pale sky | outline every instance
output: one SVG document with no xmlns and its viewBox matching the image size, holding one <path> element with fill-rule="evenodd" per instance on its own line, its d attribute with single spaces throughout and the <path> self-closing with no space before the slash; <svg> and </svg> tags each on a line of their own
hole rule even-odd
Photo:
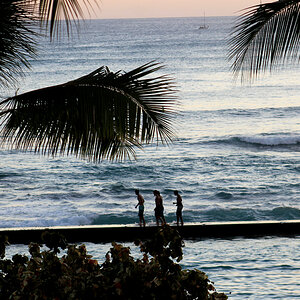
<svg viewBox="0 0 300 300">
<path fill-rule="evenodd" d="M 91 17 L 104 19 L 109 18 L 138 18 L 161 17 L 178 17 L 201 16 L 205 15 L 208 16 L 226 16 L 237 15 L 240 10 L 256 4 L 268 2 L 271 1 L 249 0 L 173 0 L 99 0 L 95 0 L 100 4 L 100 8 L 96 8 L 94 13 L 92 13 Z"/>
</svg>

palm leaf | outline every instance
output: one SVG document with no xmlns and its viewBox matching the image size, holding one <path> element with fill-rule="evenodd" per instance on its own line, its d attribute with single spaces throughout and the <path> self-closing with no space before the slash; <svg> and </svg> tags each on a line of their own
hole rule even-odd
<svg viewBox="0 0 300 300">
<path fill-rule="evenodd" d="M 300 23 L 300 0 L 282 0 L 274 2 L 255 6 L 248 8 L 242 16 L 238 18 L 237 23 L 231 34 L 229 42 L 229 59 L 233 60 L 232 67 L 235 76 L 241 75 L 242 79 L 244 74 L 251 78 L 256 77 L 260 71 L 271 70 L 273 66 L 278 66 L 280 62 L 285 62 L 289 58 L 299 60 Z"/>
<path fill-rule="evenodd" d="M 32 27 L 35 25 L 35 20 L 33 16 L 33 6 L 29 5 L 26 0 L 17 0 L 13 1 L 9 0 L 1 0 L 0 5 L 0 87 L 15 84 L 18 77 L 24 75 L 22 67 L 29 68 L 30 65 L 29 60 L 35 56 L 35 51 L 36 43 L 34 38 L 35 34 Z"/>
<path fill-rule="evenodd" d="M 171 142 L 174 136 L 172 125 L 172 119 L 176 113 L 177 101 L 172 79 L 167 76 L 149 77 L 152 73 L 161 69 L 162 65 L 152 62 L 126 73 L 121 71 L 113 73 L 106 67 L 102 67 L 87 75 L 67 83 L 37 90 L 15 96 L 0 102 L 0 132 L 2 145 L 8 144 L 17 149 L 32 150 L 45 154 L 74 154 L 80 157 L 98 161 L 103 159 L 120 160 L 130 157 L 135 157 L 135 147 L 141 148 L 143 143 L 150 143 L 156 137 L 158 141 L 165 143 Z"/>
<path fill-rule="evenodd" d="M 79 0 L 28 0 L 29 3 L 34 3 L 35 7 L 37 8 L 42 25 L 46 24 L 46 27 L 49 27 L 50 33 L 51 38 L 54 34 L 59 35 L 63 22 L 66 26 L 66 28 L 68 35 L 71 28 L 71 21 L 77 21 L 74 25 L 78 25 L 78 19 L 84 19 L 84 13 L 82 7 L 82 3 L 88 12 L 92 9 L 92 7 L 89 0 L 77 1 Z"/>
</svg>

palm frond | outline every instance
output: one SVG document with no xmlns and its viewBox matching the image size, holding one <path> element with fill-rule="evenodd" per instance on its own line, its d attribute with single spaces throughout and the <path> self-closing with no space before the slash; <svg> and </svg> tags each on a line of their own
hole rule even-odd
<svg viewBox="0 0 300 300">
<path fill-rule="evenodd" d="M 35 22 L 33 15 L 33 7 L 24 0 L 1 0 L 0 5 L 0 87 L 14 84 L 19 77 L 23 75 L 23 67 L 28 68 L 30 65 L 29 60 L 35 56 L 35 49 L 36 45 L 35 38 L 36 35 L 33 29 Z"/>
<path fill-rule="evenodd" d="M 162 68 L 159 64 L 152 62 L 126 73 L 121 71 L 113 73 L 106 67 L 102 67 L 87 75 L 75 80 L 59 85 L 36 90 L 9 98 L 0 103 L 0 133 L 2 145 L 8 144 L 17 149 L 32 150 L 45 154 L 71 154 L 96 161 L 104 159 L 121 160 L 135 156 L 135 147 L 141 148 L 143 143 L 149 143 L 156 137 L 159 142 L 170 143 L 174 137 L 174 132 L 172 128 L 172 121 L 177 109 L 177 98 L 172 79 L 164 75 L 156 77 L 148 76 Z"/>
<path fill-rule="evenodd" d="M 82 7 L 83 4 L 88 12 L 92 9 L 91 4 L 89 0 L 78 1 L 78 0 L 28 0 L 30 3 L 34 3 L 38 10 L 40 19 L 42 25 L 46 25 L 46 27 L 49 27 L 51 39 L 55 35 L 59 35 L 62 27 L 63 22 L 65 24 L 68 35 L 71 28 L 71 21 L 76 22 L 73 24 L 78 25 L 79 19 L 84 19 L 84 13 Z"/>
<path fill-rule="evenodd" d="M 256 77 L 260 71 L 271 70 L 273 66 L 277 66 L 281 62 L 286 62 L 287 58 L 299 60 L 300 23 L 300 0 L 282 0 L 278 1 L 259 5 L 248 8 L 242 16 L 238 18 L 237 23 L 232 32 L 229 42 L 229 60 L 233 60 L 232 69 L 235 76 L 241 75 L 242 81 L 245 74 L 251 79 Z"/>
</svg>

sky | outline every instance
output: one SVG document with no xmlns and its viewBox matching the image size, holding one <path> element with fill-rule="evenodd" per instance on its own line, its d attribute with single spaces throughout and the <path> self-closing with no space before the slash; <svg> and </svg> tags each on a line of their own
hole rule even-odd
<svg viewBox="0 0 300 300">
<path fill-rule="evenodd" d="M 99 8 L 95 8 L 95 12 L 91 14 L 91 18 L 99 18 L 103 19 L 112 18 L 140 18 L 163 17 L 178 17 L 201 16 L 205 15 L 208 16 L 227 16 L 238 15 L 239 11 L 250 6 L 271 1 L 249 0 L 170 0 L 102 0 L 100 2 Z"/>
</svg>

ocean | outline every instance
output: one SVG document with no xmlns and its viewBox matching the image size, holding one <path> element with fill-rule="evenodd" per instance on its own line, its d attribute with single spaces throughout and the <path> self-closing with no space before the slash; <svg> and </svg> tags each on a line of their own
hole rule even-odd
<svg viewBox="0 0 300 300">
<path fill-rule="evenodd" d="M 153 189 L 159 190 L 163 196 L 167 223 L 176 222 L 173 190 L 179 190 L 183 199 L 183 217 L 185 222 L 288 220 L 300 219 L 300 134 L 299 65 L 289 64 L 262 76 L 253 83 L 234 81 L 227 56 L 229 33 L 234 23 L 233 17 L 211 17 L 206 19 L 210 29 L 199 30 L 202 20 L 198 18 L 91 20 L 81 25 L 79 36 L 74 32 L 69 40 L 64 37 L 51 43 L 47 37 L 40 37 L 38 60 L 31 61 L 32 69 L 20 83 L 18 93 L 66 82 L 87 74 L 101 66 L 107 66 L 113 71 L 123 70 L 127 71 L 151 61 L 157 61 L 166 67 L 157 74 L 170 74 L 176 81 L 180 103 L 180 112 L 174 121 L 176 138 L 170 146 L 151 144 L 145 145 L 144 150 L 137 150 L 137 161 L 93 163 L 71 156 L 50 157 L 32 153 L 0 148 L 0 227 L 15 227 L 102 224 L 138 224 L 138 220 L 134 190 L 138 187 L 145 199 L 145 218 L 148 225 L 155 225 Z M 216 284 L 219 291 L 231 292 L 230 299 L 300 299 L 300 278 L 299 237 L 283 238 L 267 237 L 262 239 L 205 240 L 187 242 L 183 266 L 202 268 Z M 89 245 L 95 257 L 101 257 L 110 245 Z M 6 98 L 16 93 L 13 89 L 0 90 L 1 97 Z"/>
</svg>

